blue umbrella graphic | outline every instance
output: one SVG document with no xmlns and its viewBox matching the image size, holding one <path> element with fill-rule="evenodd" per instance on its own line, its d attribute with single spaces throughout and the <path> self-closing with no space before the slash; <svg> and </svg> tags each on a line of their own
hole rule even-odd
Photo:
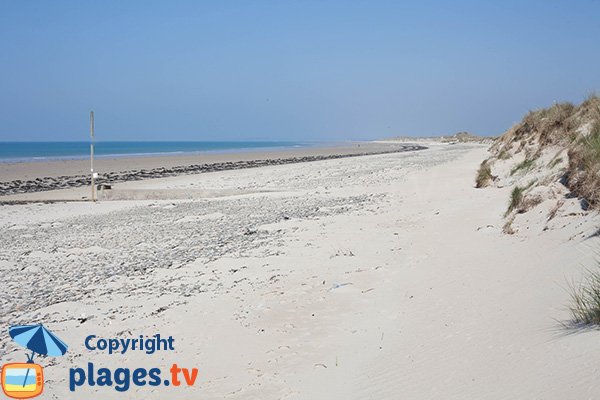
<svg viewBox="0 0 600 400">
<path fill-rule="evenodd" d="M 31 325 L 13 326 L 9 328 L 9 333 L 12 339 L 20 345 L 32 351 L 32 354 L 27 356 L 28 358 L 28 363 L 33 363 L 34 354 L 53 356 L 61 356 L 66 353 L 68 346 L 41 324 L 36 325 Z M 29 372 L 28 368 L 24 381 L 23 386 L 25 385 Z"/>
</svg>

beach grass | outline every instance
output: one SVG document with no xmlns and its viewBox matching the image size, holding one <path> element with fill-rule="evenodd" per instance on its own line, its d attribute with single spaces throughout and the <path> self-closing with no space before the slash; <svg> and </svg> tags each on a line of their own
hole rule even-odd
<svg viewBox="0 0 600 400">
<path fill-rule="evenodd" d="M 581 197 L 585 199 L 591 205 L 597 208 L 600 204 L 600 120 L 593 124 L 589 134 L 581 139 L 578 145 L 574 146 L 569 152 L 569 160 L 568 177 L 571 188 Z"/>
<path fill-rule="evenodd" d="M 572 322 L 577 325 L 600 325 L 600 271 L 588 271 L 587 276 L 581 284 L 577 285 L 574 284 L 570 285 L 570 291 L 571 301 L 570 310 L 572 318 Z"/>
<path fill-rule="evenodd" d="M 488 186 L 492 182 L 494 178 L 491 171 L 491 168 L 488 161 L 484 160 L 480 165 L 476 178 L 476 188 L 482 188 Z"/>
<path fill-rule="evenodd" d="M 525 188 L 519 187 L 521 186 L 516 186 L 512 191 L 511 193 L 509 205 L 507 210 L 505 214 L 505 216 L 509 215 L 512 211 L 518 209 L 522 202 L 524 197 Z"/>
<path fill-rule="evenodd" d="M 535 159 L 527 159 L 518 164 L 511 170 L 510 174 L 511 176 L 515 174 L 520 171 L 528 171 L 533 167 L 535 163 Z"/>
</svg>

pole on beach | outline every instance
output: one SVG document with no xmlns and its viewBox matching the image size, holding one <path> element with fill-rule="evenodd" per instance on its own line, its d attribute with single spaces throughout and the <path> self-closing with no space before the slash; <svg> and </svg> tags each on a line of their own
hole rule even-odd
<svg viewBox="0 0 600 400">
<path fill-rule="evenodd" d="M 91 173 L 91 201 L 95 202 L 95 184 L 94 161 L 94 112 L 90 111 L 90 151 Z"/>
</svg>

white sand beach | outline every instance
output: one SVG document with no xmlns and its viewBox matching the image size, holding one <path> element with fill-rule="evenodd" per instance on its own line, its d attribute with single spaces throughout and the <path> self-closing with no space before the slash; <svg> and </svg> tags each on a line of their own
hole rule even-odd
<svg viewBox="0 0 600 400">
<path fill-rule="evenodd" d="M 114 193 L 124 194 L 109 201 L 38 203 L 0 206 L 1 324 L 44 322 L 70 346 L 63 359 L 40 359 L 48 383 L 44 398 L 63 399 L 81 397 L 165 399 L 166 393 L 173 398 L 239 399 L 595 399 L 600 388 L 598 332 L 593 330 L 572 331 L 560 324 L 569 319 L 569 282 L 580 280 L 584 270 L 593 266 L 599 239 L 596 234 L 600 220 L 595 214 L 582 219 L 576 203 L 548 223 L 544 207 L 515 223 L 515 235 L 501 232 L 511 187 L 483 190 L 474 189 L 474 178 L 480 162 L 487 157 L 487 146 L 470 144 L 430 145 L 426 150 L 170 177 L 115 184 Z M 69 368 L 86 366 L 91 361 L 98 367 L 159 367 L 167 370 L 172 363 L 200 369 L 195 387 L 132 387 L 124 394 L 111 388 L 83 385 L 72 394 L 68 387 Z M 86 350 L 83 342 L 88 335 L 110 338 L 157 334 L 175 337 L 175 351 L 147 355 L 140 351 L 114 355 Z M 3 335 L 0 344 L 6 362 L 24 360 L 23 350 Z"/>
</svg>

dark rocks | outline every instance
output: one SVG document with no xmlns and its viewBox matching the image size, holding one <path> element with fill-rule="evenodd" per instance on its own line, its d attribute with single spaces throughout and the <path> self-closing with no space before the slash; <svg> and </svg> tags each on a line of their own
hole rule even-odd
<svg viewBox="0 0 600 400">
<path fill-rule="evenodd" d="M 361 156 L 423 150 L 427 147 L 416 145 L 401 145 L 389 150 L 348 154 L 337 154 L 297 157 L 231 162 L 220 162 L 208 164 L 198 164 L 168 168 L 162 167 L 151 169 L 134 170 L 101 174 L 96 181 L 99 188 L 102 184 L 106 190 L 110 188 L 109 183 L 114 183 L 171 176 L 183 174 L 190 174 L 260 167 L 274 165 L 281 165 Z M 46 177 L 28 181 L 16 180 L 5 182 L 0 182 L 0 196 L 21 193 L 28 193 L 85 186 L 91 183 L 90 176 L 74 176 Z"/>
</svg>

